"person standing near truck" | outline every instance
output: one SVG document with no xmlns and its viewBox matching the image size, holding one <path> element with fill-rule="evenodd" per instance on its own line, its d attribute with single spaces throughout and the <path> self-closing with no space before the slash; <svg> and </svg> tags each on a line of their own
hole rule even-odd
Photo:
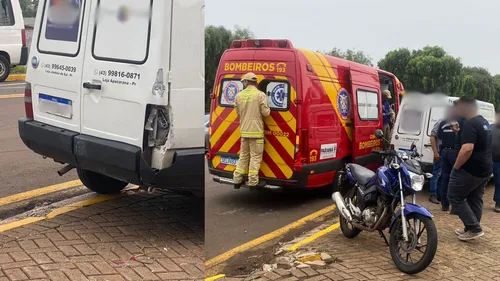
<svg viewBox="0 0 500 281">
<path fill-rule="evenodd" d="M 440 140 L 439 151 L 439 156 L 441 167 L 441 175 L 440 196 L 442 208 L 443 211 L 449 211 L 448 188 L 451 173 L 457 157 L 460 144 L 457 143 L 457 132 L 459 132 L 461 120 L 457 117 L 456 106 L 455 102 L 453 107 L 449 109 L 447 117 L 439 123 L 439 127 L 437 129 L 437 139 Z"/>
<path fill-rule="evenodd" d="M 494 181 L 495 189 L 494 196 L 494 200 L 495 204 L 494 211 L 500 213 L 500 111 L 496 113 L 496 118 L 495 123 L 492 127 L 492 153 L 493 161 Z"/>
<path fill-rule="evenodd" d="M 395 116 L 394 112 L 391 108 L 390 100 L 392 99 L 391 92 L 388 90 L 384 90 L 383 93 L 383 127 L 384 137 L 386 140 L 390 140 L 391 136 L 391 129 L 392 125 L 390 125 L 394 122 Z M 388 142 L 384 142 L 384 150 L 388 150 L 389 148 L 390 143 Z"/>
<path fill-rule="evenodd" d="M 234 189 L 239 189 L 243 183 L 243 177 L 248 169 L 248 187 L 256 187 L 259 183 L 259 172 L 263 156 L 264 148 L 264 117 L 270 116 L 270 108 L 269 108 L 266 94 L 257 89 L 257 76 L 253 73 L 248 73 L 243 76 L 242 80 L 244 89 L 236 95 L 235 104 L 236 111 L 240 119 L 241 146 L 239 159 L 233 175 L 234 185 Z"/>
<path fill-rule="evenodd" d="M 484 117 L 478 114 L 478 108 L 476 100 L 473 98 L 461 97 L 458 102 L 459 112 L 465 120 L 458 134 L 458 144 L 460 144 L 460 149 L 450 177 L 448 195 L 452 208 L 451 214 L 458 215 L 465 228 L 454 231 L 458 236 L 459 240 L 465 241 L 477 238 L 485 235 L 480 225 L 483 209 L 483 199 L 485 187 L 487 184 L 493 171 L 492 166 L 492 138 L 489 123 Z"/>
<path fill-rule="evenodd" d="M 442 162 L 440 155 L 440 148 L 442 142 L 438 135 L 439 128 L 442 127 L 443 119 L 436 122 L 432 130 L 430 139 L 431 145 L 433 152 L 433 173 L 432 171 L 433 176 L 430 181 L 430 196 L 429 201 L 435 204 L 439 204 L 441 196 L 441 185 L 442 181 L 441 180 L 442 166 L 441 162 Z"/>
</svg>

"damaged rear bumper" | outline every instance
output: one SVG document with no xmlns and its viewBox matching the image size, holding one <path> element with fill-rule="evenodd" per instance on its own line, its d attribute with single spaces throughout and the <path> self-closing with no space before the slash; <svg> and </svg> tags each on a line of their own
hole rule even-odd
<svg viewBox="0 0 500 281">
<path fill-rule="evenodd" d="M 204 190 L 204 148 L 180 150 L 176 150 L 173 163 L 170 167 L 161 170 L 157 170 L 150 167 L 141 156 L 141 148 L 132 145 L 82 134 L 42 123 L 28 118 L 18 120 L 19 135 L 26 146 L 35 152 L 61 163 L 66 163 L 76 167 L 92 171 L 130 183 L 144 186 L 177 191 L 190 191 L 199 192 Z"/>
</svg>

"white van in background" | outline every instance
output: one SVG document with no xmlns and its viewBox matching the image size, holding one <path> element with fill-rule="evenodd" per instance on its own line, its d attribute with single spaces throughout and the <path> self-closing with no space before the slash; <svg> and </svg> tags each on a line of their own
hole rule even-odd
<svg viewBox="0 0 500 281">
<path fill-rule="evenodd" d="M 204 0 L 164 0 L 160 1 L 114 0 L 87 0 L 55 1 L 43 0 L 39 4 L 30 54 L 25 95 L 26 117 L 18 121 L 20 137 L 30 149 L 67 166 L 59 171 L 60 176 L 75 167 L 82 182 L 90 189 L 99 193 L 117 193 L 129 183 L 137 185 L 203 194 L 204 182 Z"/>
<path fill-rule="evenodd" d="M 451 106 L 458 97 L 451 97 L 439 94 L 427 95 L 416 93 L 408 93 L 403 100 L 394 127 L 391 142 L 396 150 L 404 150 L 409 149 L 414 142 L 418 150 L 423 155 L 421 158 L 421 165 L 425 172 L 432 173 L 433 159 L 433 153 L 430 141 L 430 136 L 435 123 L 439 120 L 445 117 L 447 107 Z M 478 101 L 479 113 L 492 125 L 495 121 L 495 109 L 493 104 L 480 101 Z"/>
<path fill-rule="evenodd" d="M 21 8 L 18 0 L 0 0 L 0 82 L 5 81 L 9 75 L 11 67 L 19 65 L 24 65 L 27 63 L 28 55 L 28 49 L 26 45 L 26 36 L 24 22 Z"/>
</svg>

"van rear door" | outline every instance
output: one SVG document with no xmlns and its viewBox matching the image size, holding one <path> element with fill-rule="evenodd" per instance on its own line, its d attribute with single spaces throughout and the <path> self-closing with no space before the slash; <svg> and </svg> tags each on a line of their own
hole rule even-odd
<svg viewBox="0 0 500 281">
<path fill-rule="evenodd" d="M 297 105 L 295 104 L 296 94 L 292 78 L 285 76 L 258 74 L 259 87 L 268 97 L 268 103 L 271 109 L 271 115 L 265 118 L 265 149 L 260 172 L 260 176 L 285 180 L 291 179 L 293 172 L 296 135 L 296 115 Z M 240 139 L 239 122 L 234 106 L 234 96 L 243 89 L 241 81 L 241 74 L 235 75 L 229 74 L 220 77 L 214 109 L 212 113 L 211 120 L 210 153 L 214 155 L 212 164 L 216 170 L 234 171 L 240 149 Z"/>
<path fill-rule="evenodd" d="M 78 87 L 82 87 L 81 104 L 81 133 L 85 134 L 126 143 L 142 147 L 145 118 L 147 104 L 164 104 L 168 99 L 164 78 L 168 73 L 169 69 L 161 69 L 161 65 L 168 65 L 170 51 L 168 47 L 170 38 L 170 29 L 166 23 L 171 23 L 172 1 L 102 0 L 93 0 L 89 5 L 92 11 L 89 21 L 89 37 L 86 44 L 83 77 Z"/>
<path fill-rule="evenodd" d="M 428 115 L 429 116 L 424 123 L 425 128 L 425 132 L 423 135 L 421 143 L 416 143 L 417 147 L 422 155 L 421 162 L 426 163 L 434 163 L 433 156 L 433 152 L 430 140 L 431 133 L 436 123 L 444 118 L 446 113 L 446 107 L 442 106 L 436 106 L 430 108 Z"/>
<path fill-rule="evenodd" d="M 423 136 L 427 134 L 425 127 L 425 123 L 427 123 L 429 110 L 427 108 L 423 108 L 418 104 L 405 103 L 402 106 L 395 123 L 393 131 L 393 137 L 391 143 L 396 150 L 409 150 L 413 142 L 422 153 L 424 147 L 426 149 Z M 423 152 L 424 156 L 429 153 Z M 432 153 L 431 155 L 431 164 L 432 162 Z"/>
<path fill-rule="evenodd" d="M 90 10 L 90 0 L 56 1 L 47 0 L 40 2 L 36 24 L 32 47 L 30 51 L 32 56 L 26 80 L 31 83 L 33 98 L 34 119 L 41 122 L 76 132 L 80 132 L 80 108 L 81 80 L 85 50 L 85 44 L 87 32 L 88 15 Z"/>
</svg>

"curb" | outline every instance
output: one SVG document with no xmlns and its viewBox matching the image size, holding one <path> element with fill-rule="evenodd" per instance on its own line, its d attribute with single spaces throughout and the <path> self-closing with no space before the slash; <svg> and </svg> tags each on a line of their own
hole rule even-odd
<svg viewBox="0 0 500 281">
<path fill-rule="evenodd" d="M 11 74 L 13 75 L 9 75 L 9 76 L 5 81 L 9 82 L 16 81 L 25 81 L 26 77 L 26 74 Z"/>
</svg>

